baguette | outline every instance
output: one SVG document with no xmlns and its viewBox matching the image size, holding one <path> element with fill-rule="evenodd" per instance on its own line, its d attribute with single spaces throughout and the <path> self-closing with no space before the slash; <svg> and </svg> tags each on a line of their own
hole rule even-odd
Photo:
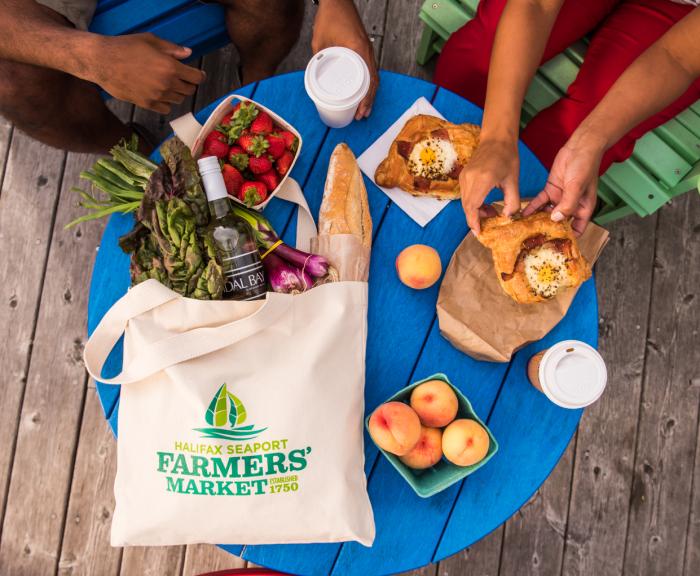
<svg viewBox="0 0 700 576">
<path fill-rule="evenodd" d="M 319 215 L 319 235 L 353 234 L 360 238 L 363 246 L 370 248 L 372 240 L 372 222 L 368 202 L 367 193 L 359 167 L 353 153 L 345 143 L 341 143 L 336 146 L 330 158 L 324 193 Z"/>
</svg>

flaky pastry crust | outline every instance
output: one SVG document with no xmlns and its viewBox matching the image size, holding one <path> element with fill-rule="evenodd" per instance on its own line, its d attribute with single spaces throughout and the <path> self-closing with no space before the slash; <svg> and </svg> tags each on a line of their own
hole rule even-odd
<svg viewBox="0 0 700 576">
<path fill-rule="evenodd" d="M 379 186 L 390 187 L 398 187 L 416 196 L 429 196 L 445 199 L 454 199 L 460 197 L 459 180 L 459 172 L 472 156 L 479 142 L 480 127 L 472 124 L 455 124 L 433 116 L 425 115 L 417 115 L 408 120 L 391 146 L 387 158 L 382 161 L 375 173 L 375 181 Z M 407 154 L 417 142 L 432 137 L 445 137 L 450 140 L 457 154 L 458 162 L 453 171 L 445 180 L 430 180 L 416 176 L 409 170 Z"/>
<path fill-rule="evenodd" d="M 537 212 L 527 217 L 512 220 L 504 216 L 496 216 L 482 220 L 482 231 L 477 237 L 480 242 L 491 250 L 498 279 L 504 291 L 516 301 L 520 303 L 533 303 L 545 301 L 549 299 L 535 291 L 528 281 L 524 268 L 524 258 L 527 254 L 544 246 L 560 251 L 566 258 L 567 283 L 560 288 L 576 287 L 591 276 L 590 266 L 581 253 L 569 221 L 553 222 L 548 212 Z"/>
</svg>

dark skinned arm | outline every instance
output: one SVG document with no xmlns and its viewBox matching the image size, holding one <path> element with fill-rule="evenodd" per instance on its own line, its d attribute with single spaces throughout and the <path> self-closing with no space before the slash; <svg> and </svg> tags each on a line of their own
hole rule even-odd
<svg viewBox="0 0 700 576">
<path fill-rule="evenodd" d="M 201 71 L 179 61 L 191 55 L 191 50 L 146 33 L 114 37 L 103 36 L 75 29 L 32 0 L 0 0 L 0 59 L 29 64 L 61 71 L 99 85 L 113 96 L 162 113 L 168 113 L 172 105 L 181 102 L 186 96 L 192 94 L 204 77 Z"/>
</svg>

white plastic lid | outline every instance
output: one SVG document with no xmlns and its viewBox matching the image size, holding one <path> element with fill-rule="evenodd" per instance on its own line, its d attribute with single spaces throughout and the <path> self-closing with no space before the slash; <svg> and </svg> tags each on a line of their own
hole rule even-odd
<svg viewBox="0 0 700 576">
<path fill-rule="evenodd" d="M 197 161 L 200 174 L 202 181 L 203 187 L 209 202 L 219 199 L 228 197 L 228 195 L 223 177 L 221 166 L 217 157 L 213 156 L 209 156 L 202 158 Z"/>
<path fill-rule="evenodd" d="M 370 80 L 369 70 L 365 62 L 356 52 L 344 47 L 329 47 L 317 53 L 308 63 L 305 73 L 305 88 L 313 101 L 327 108 L 336 109 L 343 109 L 350 108 L 358 104 L 366 94 L 369 88 Z"/>
<path fill-rule="evenodd" d="M 602 357 L 596 350 L 584 342 L 571 340 L 560 342 L 548 349 L 542 359 L 539 369 L 539 379 L 543 391 L 552 402 L 564 408 L 582 408 L 591 404 L 599 398 L 604 391 L 607 381 L 607 370 Z"/>
</svg>

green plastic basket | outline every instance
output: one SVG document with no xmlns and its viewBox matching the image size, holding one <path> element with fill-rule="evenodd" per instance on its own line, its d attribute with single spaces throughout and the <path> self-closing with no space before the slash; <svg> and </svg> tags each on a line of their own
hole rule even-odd
<svg viewBox="0 0 700 576">
<path fill-rule="evenodd" d="M 489 437 L 490 443 L 488 452 L 482 460 L 474 465 L 462 467 L 456 465 L 443 458 L 434 466 L 425 470 L 415 470 L 408 467 L 395 455 L 378 448 L 419 496 L 425 498 L 440 492 L 471 474 L 487 463 L 498 450 L 498 443 L 489 429 L 474 411 L 469 401 L 460 390 L 453 385 L 445 374 L 438 373 L 416 382 L 402 389 L 385 401 L 398 401 L 408 404 L 412 390 L 417 386 L 429 380 L 441 380 L 448 384 L 454 391 L 458 399 L 459 406 L 456 418 L 464 418 L 474 420 L 483 426 Z M 368 430 L 369 416 L 365 419 L 365 425 Z"/>
</svg>

